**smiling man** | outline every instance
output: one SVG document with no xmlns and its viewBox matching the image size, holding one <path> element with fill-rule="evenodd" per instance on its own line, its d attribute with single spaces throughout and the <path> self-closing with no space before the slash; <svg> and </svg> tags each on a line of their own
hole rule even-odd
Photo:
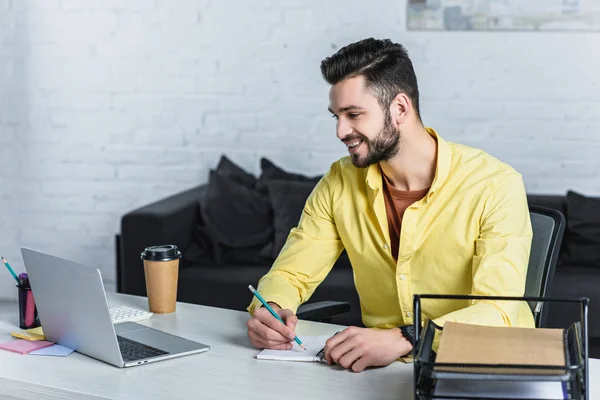
<svg viewBox="0 0 600 400">
<path fill-rule="evenodd" d="M 419 109 L 419 92 L 413 66 L 403 46 L 387 40 L 366 39 L 346 46 L 322 62 L 320 71 L 331 86 L 329 110 L 337 121 L 336 134 L 351 154 L 334 163 L 307 200 L 298 226 L 292 230 L 283 249 L 269 272 L 259 282 L 258 290 L 286 322 L 281 324 L 255 300 L 249 306 L 248 334 L 254 346 L 260 348 L 291 349 L 297 319 L 294 314 L 298 306 L 307 300 L 325 278 L 344 248 L 349 256 L 361 305 L 362 321 L 367 328 L 350 327 L 328 340 L 325 350 L 327 361 L 359 372 L 370 366 L 384 366 L 411 352 L 413 314 L 411 297 L 418 293 L 523 296 L 532 235 L 527 200 L 521 175 L 512 168 L 482 151 L 446 141 L 434 130 L 423 125 Z M 422 304 L 423 316 L 442 326 L 447 321 L 488 325 L 534 327 L 533 317 L 526 303 L 482 301 L 478 302 L 440 301 L 429 300 Z"/>
</svg>

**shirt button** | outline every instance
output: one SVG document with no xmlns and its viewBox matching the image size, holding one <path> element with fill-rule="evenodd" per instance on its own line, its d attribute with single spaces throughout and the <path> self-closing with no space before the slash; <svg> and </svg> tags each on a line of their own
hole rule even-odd
<svg viewBox="0 0 600 400">
<path fill-rule="evenodd" d="M 412 312 L 407 312 L 406 315 L 408 317 L 412 317 L 413 313 L 412 315 Z"/>
<path fill-rule="evenodd" d="M 386 251 L 389 247 L 387 244 L 387 243 L 383 245 L 383 247 Z"/>
<path fill-rule="evenodd" d="M 403 280 L 405 279 L 405 275 L 400 275 L 400 279 Z"/>
</svg>

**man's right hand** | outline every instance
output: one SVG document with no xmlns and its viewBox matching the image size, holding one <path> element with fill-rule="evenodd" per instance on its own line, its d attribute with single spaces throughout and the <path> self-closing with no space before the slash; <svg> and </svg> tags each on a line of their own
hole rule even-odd
<svg viewBox="0 0 600 400">
<path fill-rule="evenodd" d="M 263 349 L 290 350 L 293 346 L 291 342 L 294 340 L 295 334 L 294 330 L 298 320 L 292 311 L 288 309 L 282 310 L 277 304 L 270 302 L 269 304 L 280 316 L 285 323 L 285 325 L 279 321 L 264 307 L 260 307 L 254 311 L 254 316 L 249 319 L 247 323 L 249 337 L 253 346 Z"/>
</svg>

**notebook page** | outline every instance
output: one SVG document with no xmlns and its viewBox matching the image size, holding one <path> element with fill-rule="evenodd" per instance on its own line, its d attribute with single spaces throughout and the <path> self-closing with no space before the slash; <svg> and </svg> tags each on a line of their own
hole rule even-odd
<svg viewBox="0 0 600 400">
<path fill-rule="evenodd" d="M 320 361 L 317 355 L 325 345 L 326 341 L 332 336 L 326 335 L 328 336 L 303 336 L 299 338 L 306 348 L 305 352 L 296 342 L 292 342 L 294 347 L 290 350 L 274 350 L 266 349 L 260 352 L 256 357 L 258 359 L 278 360 L 289 361 Z"/>
</svg>

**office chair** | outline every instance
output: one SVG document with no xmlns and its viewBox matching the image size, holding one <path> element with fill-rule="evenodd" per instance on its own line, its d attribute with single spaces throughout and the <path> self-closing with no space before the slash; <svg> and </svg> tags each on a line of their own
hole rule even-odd
<svg viewBox="0 0 600 400">
<path fill-rule="evenodd" d="M 559 211 L 554 209 L 530 205 L 529 208 L 533 234 L 530 256 L 526 281 L 525 296 L 539 297 L 543 297 L 547 296 L 548 290 L 551 287 L 560 250 L 564 233 L 566 223 L 563 214 Z M 541 302 L 528 302 L 531 308 L 534 316 L 536 327 L 545 327 L 548 311 L 548 305 Z"/>
<path fill-rule="evenodd" d="M 552 283 L 565 228 L 565 219 L 561 212 L 554 209 L 530 205 L 529 208 L 533 234 L 531 249 L 526 280 L 525 296 L 538 297 L 544 297 Z M 350 310 L 350 304 L 346 302 L 332 301 L 321 301 L 323 302 L 308 303 L 300 306 L 296 312 L 299 319 L 323 322 L 330 322 L 333 317 L 340 315 Z M 536 327 L 545 327 L 549 307 L 542 302 L 529 302 L 534 318 Z"/>
</svg>

